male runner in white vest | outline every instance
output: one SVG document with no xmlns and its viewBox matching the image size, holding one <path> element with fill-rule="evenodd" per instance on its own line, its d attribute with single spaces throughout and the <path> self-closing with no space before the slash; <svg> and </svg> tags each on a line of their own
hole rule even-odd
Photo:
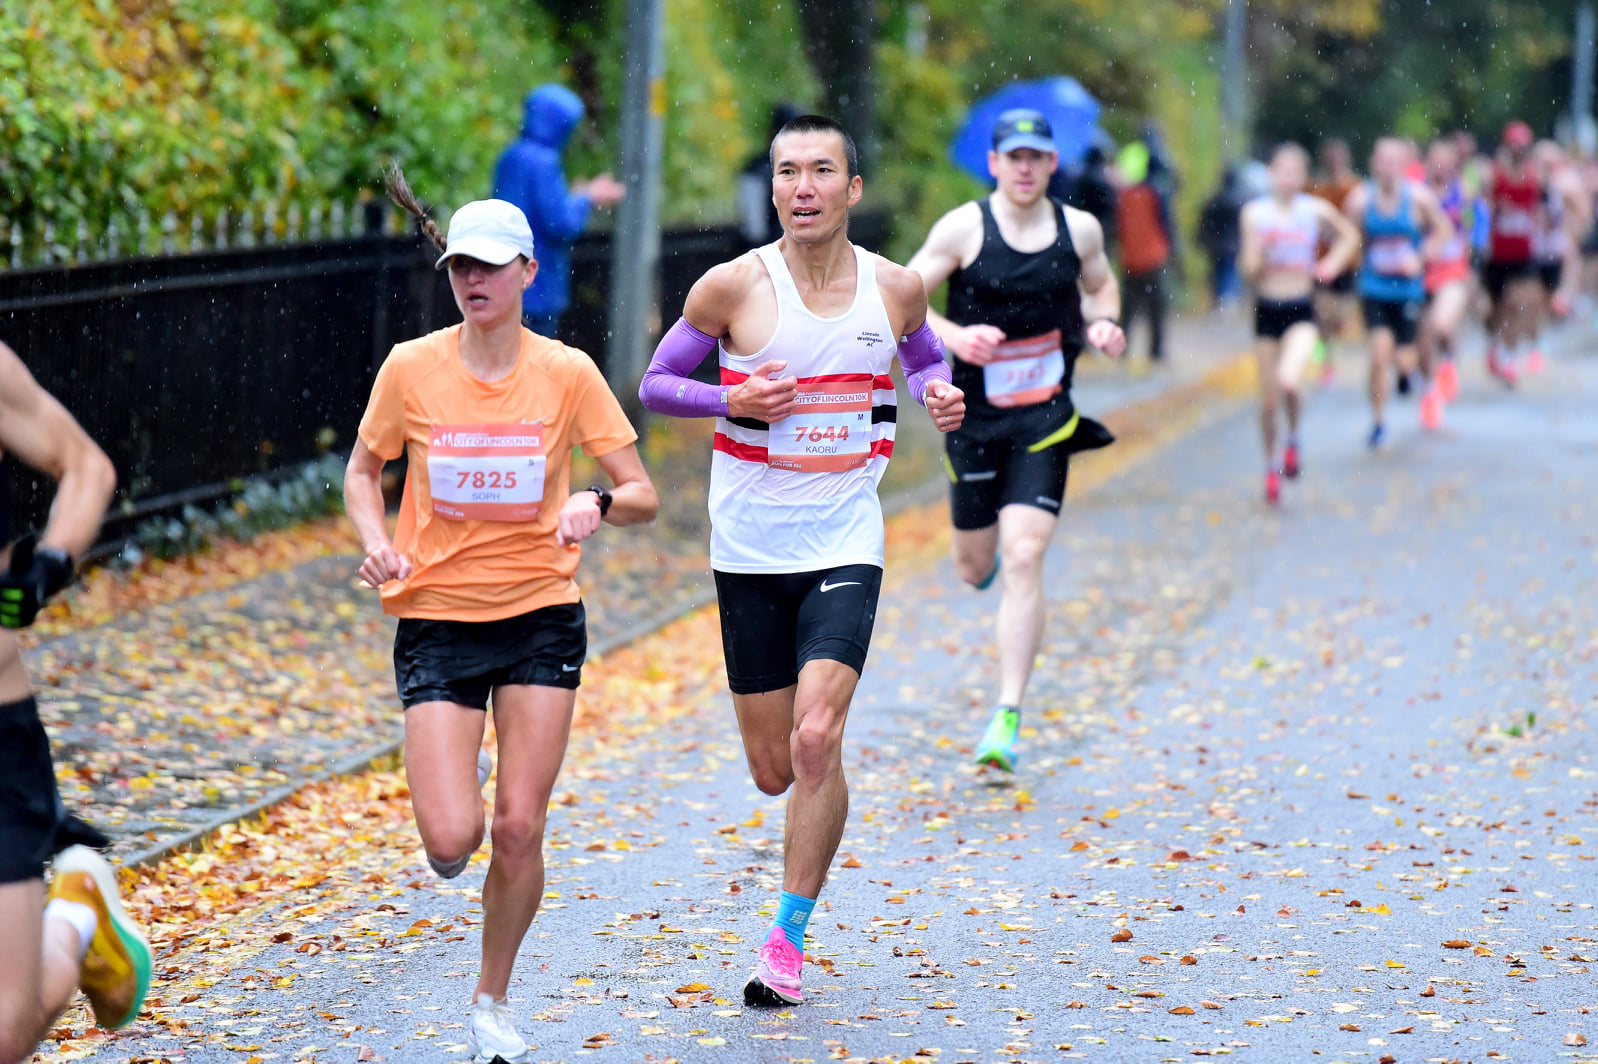
<svg viewBox="0 0 1598 1064">
<path fill-rule="evenodd" d="M 840 754 L 844 724 L 871 637 L 884 559 L 884 524 L 876 489 L 893 449 L 897 394 L 889 371 L 897 353 L 911 393 L 945 433 L 958 427 L 964 414 L 963 394 L 951 384 L 940 341 L 926 324 L 927 300 L 918 275 L 854 246 L 846 238 L 848 211 L 863 195 L 855 147 L 847 132 L 832 119 L 808 114 L 786 124 L 772 141 L 773 199 L 784 227 L 783 238 L 710 270 L 693 286 L 681 318 L 662 340 L 639 392 L 647 409 L 679 417 L 717 416 L 710 489 L 711 560 L 716 580 L 728 677 L 753 780 L 771 796 L 793 789 L 786 817 L 784 891 L 744 994 L 747 1005 L 799 1004 L 804 929 L 842 835 L 849 802 Z M 721 385 L 696 382 L 688 376 L 712 350 L 720 355 Z"/>
<path fill-rule="evenodd" d="M 1101 225 L 1092 215 L 1048 198 L 1047 187 L 1058 162 L 1050 124 L 1040 112 L 1020 108 L 998 116 L 988 159 L 998 189 L 987 198 L 963 204 L 939 219 L 910 263 L 930 292 L 948 280 L 948 318 L 932 312 L 930 322 L 955 358 L 953 379 L 970 398 L 970 414 L 961 430 L 946 437 L 955 563 L 963 580 L 981 590 L 1001 581 L 996 631 L 1000 675 L 998 705 L 975 752 L 976 762 L 1014 772 L 1021 705 L 1044 629 L 1046 604 L 1041 565 L 1063 505 L 1070 453 L 1106 445 L 1112 438 L 1101 425 L 1078 415 L 1069 397 L 1073 366 L 1083 342 L 1115 358 L 1125 351 L 1118 288 L 1105 254 Z"/>
</svg>

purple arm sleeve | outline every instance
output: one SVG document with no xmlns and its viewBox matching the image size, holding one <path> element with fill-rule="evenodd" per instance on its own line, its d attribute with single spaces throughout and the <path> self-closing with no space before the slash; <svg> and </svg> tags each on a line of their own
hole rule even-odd
<svg viewBox="0 0 1598 1064">
<path fill-rule="evenodd" d="M 924 322 L 922 326 L 906 337 L 898 346 L 898 356 L 906 377 L 907 386 L 913 398 L 924 407 L 927 386 L 934 380 L 952 383 L 952 372 L 945 359 L 945 349 L 942 341 L 931 328 L 929 323 Z"/>
<path fill-rule="evenodd" d="M 714 417 L 728 415 L 727 405 L 723 398 L 724 388 L 691 379 L 690 375 L 716 346 L 716 339 L 696 329 L 683 318 L 679 319 L 662 339 L 640 384 L 639 397 L 644 407 L 653 412 L 678 417 Z"/>
</svg>

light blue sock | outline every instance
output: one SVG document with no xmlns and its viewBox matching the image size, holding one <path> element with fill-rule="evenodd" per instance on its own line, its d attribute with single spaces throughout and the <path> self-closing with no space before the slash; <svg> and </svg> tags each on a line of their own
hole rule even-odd
<svg viewBox="0 0 1598 1064">
<path fill-rule="evenodd" d="M 774 926 L 780 928 L 793 946 L 802 952 L 805 931 L 816 900 L 785 891 L 780 896 L 779 907 Z"/>
</svg>

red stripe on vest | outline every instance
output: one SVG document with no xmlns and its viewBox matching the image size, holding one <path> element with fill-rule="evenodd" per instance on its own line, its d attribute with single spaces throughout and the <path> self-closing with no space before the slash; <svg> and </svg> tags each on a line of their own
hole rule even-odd
<svg viewBox="0 0 1598 1064">
<path fill-rule="evenodd" d="M 715 433 L 713 446 L 715 450 L 725 453 L 736 459 L 762 464 L 766 464 L 768 460 L 768 452 L 766 447 L 744 444 L 734 440 L 722 433 Z"/>
<path fill-rule="evenodd" d="M 895 385 L 890 375 L 854 374 L 828 374 L 796 378 L 801 383 L 815 383 L 871 381 L 874 389 L 890 391 L 894 390 Z M 725 367 L 720 367 L 720 384 L 725 385 L 737 385 L 749 379 L 749 374 Z"/>
</svg>

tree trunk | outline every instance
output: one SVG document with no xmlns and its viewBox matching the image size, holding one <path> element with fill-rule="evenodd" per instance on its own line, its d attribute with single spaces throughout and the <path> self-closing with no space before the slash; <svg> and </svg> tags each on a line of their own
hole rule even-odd
<svg viewBox="0 0 1598 1064">
<path fill-rule="evenodd" d="M 823 87 L 825 108 L 849 130 L 859 149 L 862 170 L 868 172 L 875 159 L 877 143 L 874 66 L 876 23 L 874 4 L 860 0 L 839 4 L 832 0 L 796 0 L 808 58 Z"/>
</svg>

